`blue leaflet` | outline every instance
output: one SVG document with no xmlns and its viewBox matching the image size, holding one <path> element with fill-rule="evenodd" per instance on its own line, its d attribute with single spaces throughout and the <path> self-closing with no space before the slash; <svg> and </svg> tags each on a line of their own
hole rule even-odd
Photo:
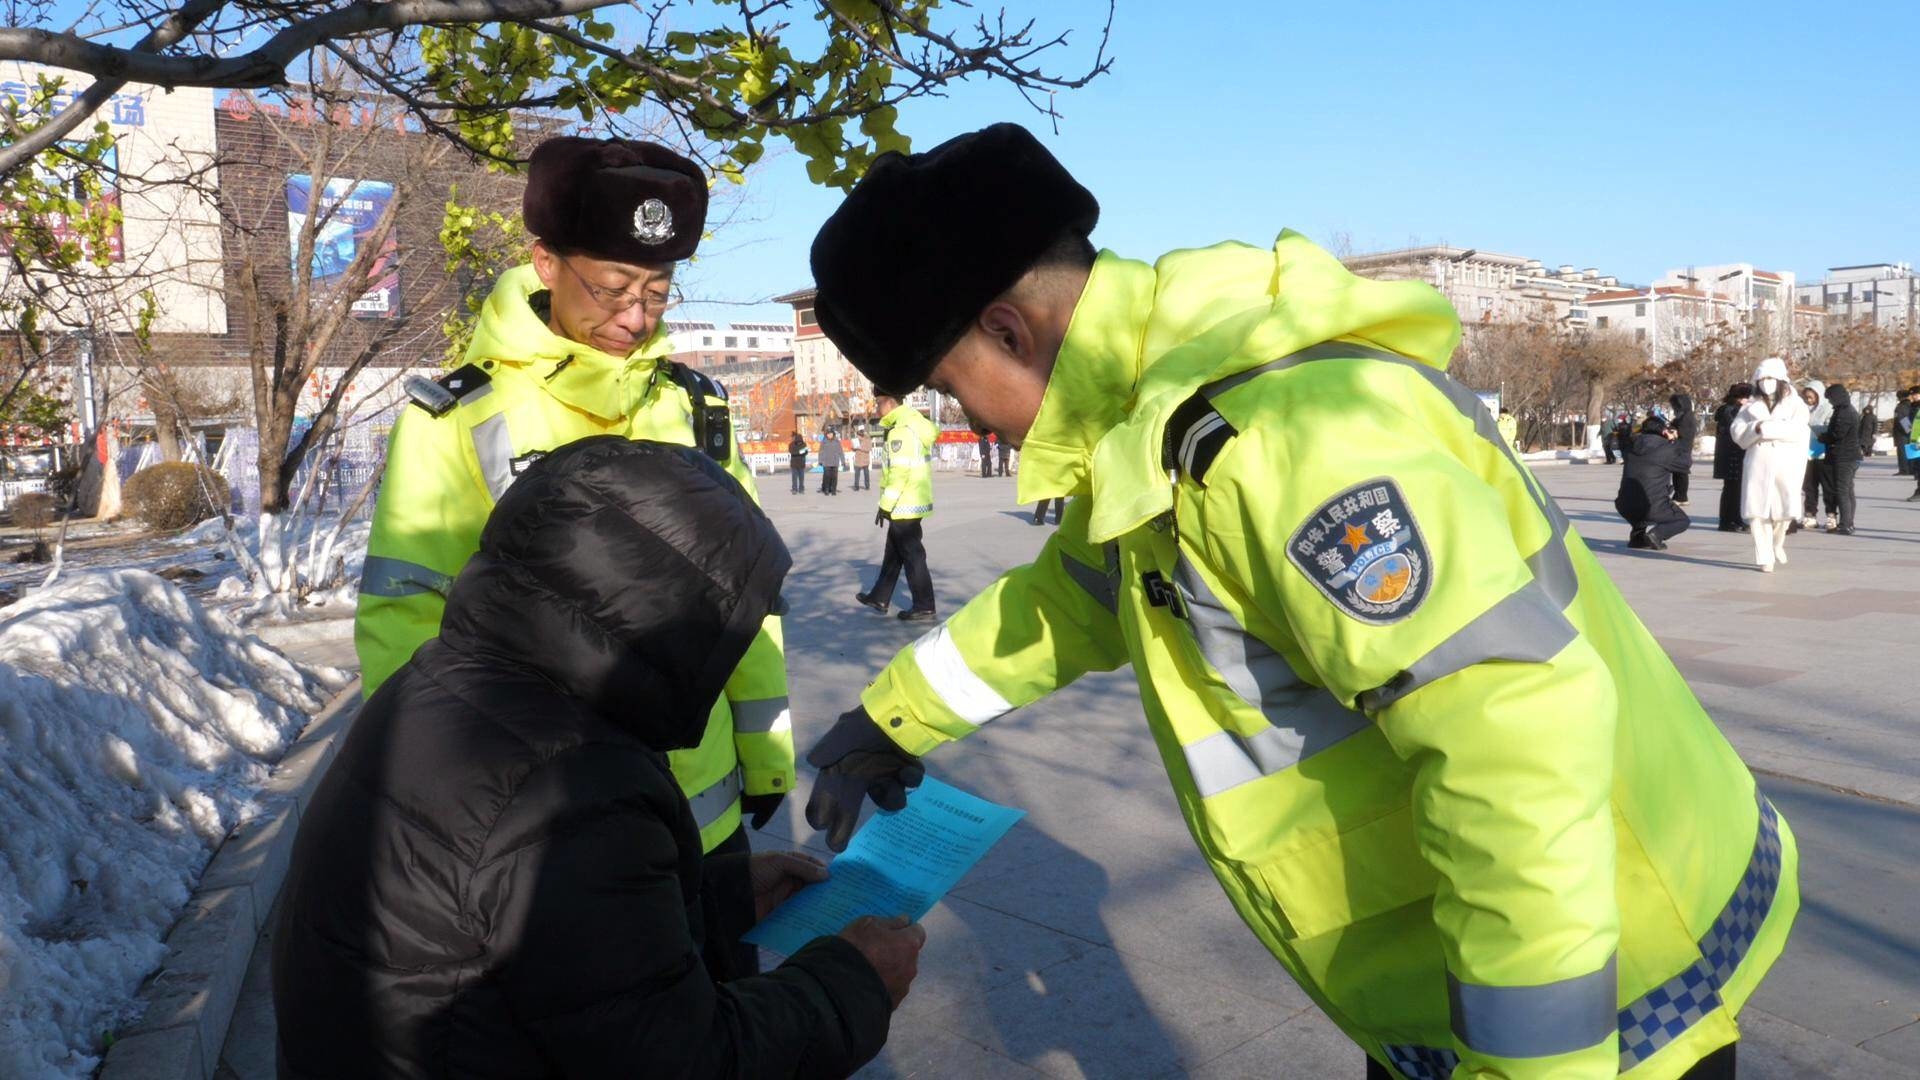
<svg viewBox="0 0 1920 1080">
<path fill-rule="evenodd" d="M 831 879 L 802 890 L 743 937 L 745 941 L 790 956 L 814 938 L 838 933 L 846 924 L 866 914 L 884 917 L 904 914 L 918 921 L 1026 813 L 1021 810 L 999 806 L 929 777 L 910 795 L 904 811 L 874 815 L 854 836 L 847 850 L 831 863 Z"/>
</svg>

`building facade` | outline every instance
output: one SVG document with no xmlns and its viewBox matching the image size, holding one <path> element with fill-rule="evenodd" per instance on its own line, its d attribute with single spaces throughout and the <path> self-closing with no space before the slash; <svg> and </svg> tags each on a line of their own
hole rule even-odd
<svg viewBox="0 0 1920 1080">
<path fill-rule="evenodd" d="M 796 404 L 795 409 L 796 422 L 804 433 L 815 434 L 828 425 L 872 414 L 870 384 L 853 366 L 818 326 L 813 304 L 818 290 L 808 288 L 774 298 L 777 302 L 788 303 L 795 309 L 792 333 Z"/>
<path fill-rule="evenodd" d="M 1620 288 L 1618 279 L 1595 268 L 1577 269 L 1569 264 L 1550 269 L 1539 259 L 1448 245 L 1428 245 L 1357 255 L 1343 261 L 1357 275 L 1380 280 L 1421 280 L 1436 287 L 1455 306 L 1465 327 L 1541 319 L 1574 327 L 1584 326 L 1583 300 L 1590 294 Z"/>
<path fill-rule="evenodd" d="M 1920 328 L 1920 283 L 1910 263 L 1900 262 L 1831 267 L 1823 280 L 1795 287 L 1796 302 L 1803 307 L 1822 309 L 1832 320 L 1869 321 L 1883 327 L 1903 326 Z"/>
<path fill-rule="evenodd" d="M 675 361 L 703 370 L 721 370 L 737 364 L 790 359 L 793 355 L 794 332 L 792 327 L 778 323 L 739 323 L 727 325 L 693 321 L 669 321 L 668 328 Z"/>
</svg>

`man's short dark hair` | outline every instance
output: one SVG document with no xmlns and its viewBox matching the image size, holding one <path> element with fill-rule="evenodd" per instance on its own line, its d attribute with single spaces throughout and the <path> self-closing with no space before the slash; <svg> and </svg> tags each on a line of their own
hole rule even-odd
<svg viewBox="0 0 1920 1080">
<path fill-rule="evenodd" d="M 1092 269 L 1097 257 L 1097 250 L 1088 237 L 1075 230 L 1067 230 L 1056 235 L 1039 254 L 1030 266 L 1030 270 L 1071 269 L 1084 271 Z"/>
</svg>

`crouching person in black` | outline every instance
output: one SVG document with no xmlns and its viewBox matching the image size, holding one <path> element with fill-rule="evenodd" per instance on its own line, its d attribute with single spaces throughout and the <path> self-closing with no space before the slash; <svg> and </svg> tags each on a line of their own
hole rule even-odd
<svg viewBox="0 0 1920 1080">
<path fill-rule="evenodd" d="M 1631 526 L 1629 547 L 1666 550 L 1666 541 L 1690 527 L 1690 517 L 1673 502 L 1674 478 L 1688 469 L 1689 463 L 1676 439 L 1676 432 L 1657 416 L 1649 416 L 1627 446 L 1621 484 L 1614 504 L 1617 511 Z"/>
<path fill-rule="evenodd" d="M 272 968 L 281 1077 L 770 1077 L 847 1075 L 877 1054 L 914 975 L 923 932 L 905 919 L 857 921 L 836 937 L 817 938 L 773 972 L 721 982 L 702 955 L 704 942 L 731 941 L 825 867 L 801 856 L 777 853 L 703 858 L 693 813 L 670 773 L 665 751 L 697 744 L 725 682 L 777 600 L 790 558 L 775 529 L 721 468 L 692 449 L 604 436 L 555 450 L 514 481 L 489 519 L 479 552 L 452 584 L 442 630 L 370 698 L 303 816 L 275 936 Z"/>
</svg>

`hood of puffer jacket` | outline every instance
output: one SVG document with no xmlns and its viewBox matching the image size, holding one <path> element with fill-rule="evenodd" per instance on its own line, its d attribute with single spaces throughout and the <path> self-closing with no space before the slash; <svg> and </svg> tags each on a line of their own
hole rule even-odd
<svg viewBox="0 0 1920 1080">
<path fill-rule="evenodd" d="M 1826 396 L 1826 384 L 1819 379 L 1810 379 L 1795 389 L 1795 393 L 1802 394 L 1809 389 L 1815 394 L 1815 402 L 1809 407 L 1809 424 L 1817 432 L 1824 429 L 1831 419 L 1832 406 Z"/>
<path fill-rule="evenodd" d="M 479 550 L 452 586 L 441 632 L 442 643 L 454 652 L 541 674 L 658 751 L 690 747 L 700 742 L 711 707 L 767 616 L 776 611 L 790 556 L 776 529 L 731 476 L 695 449 L 600 435 L 564 446 L 541 459 L 513 482 L 488 519 Z"/>
<path fill-rule="evenodd" d="M 1689 394 L 1682 393 L 1675 393 L 1668 398 L 1673 410 L 1673 415 L 1676 419 L 1686 416 L 1694 411 L 1693 402 Z"/>
<path fill-rule="evenodd" d="M 1825 393 L 1825 399 L 1836 408 L 1851 405 L 1850 393 L 1843 385 L 1834 384 L 1827 387 Z"/>
</svg>

